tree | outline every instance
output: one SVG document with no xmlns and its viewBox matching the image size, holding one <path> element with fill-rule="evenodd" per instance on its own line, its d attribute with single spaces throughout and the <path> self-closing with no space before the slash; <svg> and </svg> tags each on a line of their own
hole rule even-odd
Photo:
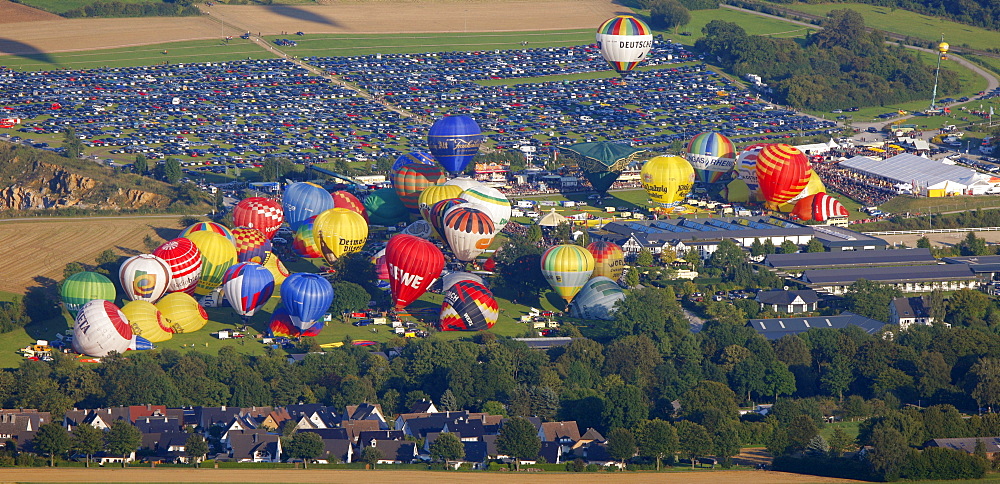
<svg viewBox="0 0 1000 484">
<path fill-rule="evenodd" d="M 831 437 L 828 443 L 828 453 L 833 457 L 840 457 L 845 452 L 851 449 L 854 444 L 854 439 L 847 434 L 841 426 L 836 426 L 833 430 Z"/>
<path fill-rule="evenodd" d="M 825 248 L 820 240 L 816 238 L 811 238 L 806 247 L 806 253 L 815 253 L 824 252 Z"/>
<path fill-rule="evenodd" d="M 632 431 L 624 428 L 614 428 L 609 433 L 607 437 L 607 449 L 610 457 L 615 460 L 623 462 L 631 458 L 636 454 L 637 448 L 636 440 Z"/>
<path fill-rule="evenodd" d="M 141 153 L 136 155 L 134 163 L 134 168 L 135 172 L 141 175 L 145 175 L 149 170 L 149 166 L 147 158 Z"/>
<path fill-rule="evenodd" d="M 919 248 L 931 249 L 932 245 L 929 239 L 925 236 L 920 236 L 922 237 L 918 238 L 916 246 Z"/>
<path fill-rule="evenodd" d="M 64 454 L 71 449 L 72 445 L 69 433 L 60 425 L 54 422 L 51 422 L 40 426 L 32 442 L 35 448 L 43 453 L 48 454 L 50 458 L 50 467 L 54 466 L 54 459 L 56 455 Z"/>
<path fill-rule="evenodd" d="M 343 281 L 339 281 L 332 284 L 333 289 L 336 296 L 330 308 L 331 314 L 338 315 L 350 311 L 362 310 L 368 307 L 371 297 L 367 291 L 362 286 L 352 282 Z"/>
<path fill-rule="evenodd" d="M 798 245 L 793 242 L 789 240 L 784 240 L 780 246 L 780 250 L 782 254 L 787 254 L 798 253 L 799 249 Z"/>
<path fill-rule="evenodd" d="M 497 251 L 493 257 L 497 265 L 496 273 L 499 277 L 493 279 L 499 282 L 496 287 L 496 292 L 507 298 L 515 301 L 538 297 L 549 286 L 547 281 L 541 273 L 540 262 L 543 251 L 538 245 L 519 237 L 511 237 Z"/>
<path fill-rule="evenodd" d="M 788 426 L 787 431 L 789 443 L 794 450 L 804 450 L 812 439 L 819 433 L 819 429 L 814 419 L 808 415 L 797 415 L 791 421 Z"/>
<path fill-rule="evenodd" d="M 871 450 L 867 455 L 868 462 L 874 472 L 883 480 L 890 481 L 895 479 L 907 458 L 909 448 L 903 435 L 898 430 L 883 422 L 876 425 L 873 429 L 870 440 Z"/>
<path fill-rule="evenodd" d="M 654 258 L 652 252 L 648 249 L 643 249 L 636 255 L 636 265 L 643 267 L 648 267 L 652 266 L 654 262 Z"/>
<path fill-rule="evenodd" d="M 641 421 L 636 430 L 636 439 L 639 455 L 656 460 L 656 470 L 660 470 L 662 460 L 669 456 L 671 461 L 678 448 L 678 437 L 675 429 L 668 422 L 658 419 Z"/>
<path fill-rule="evenodd" d="M 969 232 L 964 240 L 958 244 L 961 256 L 970 256 L 993 255 L 990 249 L 987 245 L 985 239 L 978 238 L 974 232 Z"/>
<path fill-rule="evenodd" d="M 690 12 L 681 3 L 676 0 L 658 0 L 651 6 L 650 15 L 650 22 L 654 28 L 661 28 L 667 30 L 688 24 L 691 20 Z"/>
<path fill-rule="evenodd" d="M 167 158 L 164 163 L 163 167 L 164 179 L 171 184 L 175 184 L 182 178 L 182 171 L 179 160 L 172 158 Z"/>
<path fill-rule="evenodd" d="M 78 262 L 68 262 L 64 268 L 63 275 L 64 279 L 69 277 L 75 274 L 86 271 L 86 267 L 82 263 Z"/>
<path fill-rule="evenodd" d="M 72 450 L 86 456 L 86 466 L 89 467 L 90 457 L 94 454 L 103 449 L 103 432 L 100 430 L 90 425 L 85 424 L 76 427 L 73 431 L 71 442 L 72 444 Z"/>
<path fill-rule="evenodd" d="M 679 451 L 691 461 L 692 468 L 694 468 L 697 458 L 703 456 L 707 455 L 712 451 L 713 445 L 712 436 L 705 427 L 696 423 L 689 421 L 681 421 L 675 425 L 677 432 L 679 443 Z"/>
<path fill-rule="evenodd" d="M 366 445 L 360 454 L 360 461 L 366 463 L 373 470 L 379 461 L 383 459 L 383 454 L 381 450 L 375 447 Z"/>
<path fill-rule="evenodd" d="M 811 456 L 822 457 L 826 457 L 830 451 L 830 446 L 825 438 L 821 435 L 818 434 L 811 438 L 805 448 L 805 453 Z"/>
<path fill-rule="evenodd" d="M 536 243 L 542 241 L 543 235 L 541 228 L 538 224 L 530 224 L 525 237 L 529 242 Z"/>
<path fill-rule="evenodd" d="M 455 411 L 459 410 L 456 397 L 450 388 L 445 390 L 441 397 L 440 402 L 443 409 L 447 411 Z"/>
<path fill-rule="evenodd" d="M 952 294 L 948 301 L 945 321 L 957 326 L 964 326 L 981 327 L 985 325 L 985 320 L 988 310 L 992 304 L 989 296 L 977 290 L 969 289 L 961 289 Z"/>
<path fill-rule="evenodd" d="M 714 454 L 724 468 L 730 468 L 732 465 L 732 457 L 740 454 L 741 446 L 740 428 L 737 423 L 728 422 L 717 429 L 713 437 L 713 449 Z"/>
<path fill-rule="evenodd" d="M 465 455 L 464 443 L 453 433 L 441 433 L 435 441 L 431 443 L 429 449 L 432 460 L 445 462 L 447 467 L 448 462 L 464 459 Z"/>
<path fill-rule="evenodd" d="M 627 288 L 633 288 L 637 287 L 640 283 L 640 277 L 638 269 L 632 267 L 628 267 L 624 276 L 624 282 Z"/>
<path fill-rule="evenodd" d="M 105 434 L 104 439 L 106 448 L 111 454 L 123 456 L 122 467 L 125 467 L 126 461 L 131 453 L 138 449 L 141 444 L 141 432 L 133 425 L 129 422 L 122 420 L 116 420 Z"/>
<path fill-rule="evenodd" d="M 534 459 L 538 454 L 541 448 L 541 441 L 534 425 L 527 419 L 523 417 L 515 417 L 507 420 L 503 425 L 496 442 L 497 449 L 500 453 L 508 455 L 514 459 L 515 470 L 519 470 L 519 460 Z"/>
<path fill-rule="evenodd" d="M 982 358 L 969 369 L 969 374 L 973 379 L 974 383 L 974 387 L 970 393 L 970 396 L 975 399 L 980 408 L 985 407 L 991 407 L 1000 403 L 1000 359 L 992 358 Z"/>
<path fill-rule="evenodd" d="M 201 434 L 197 433 L 190 434 L 185 443 L 185 452 L 189 459 L 189 461 L 195 463 L 196 467 L 199 466 L 201 461 L 209 451 L 209 448 L 206 440 Z"/>
<path fill-rule="evenodd" d="M 77 136 L 73 128 L 66 128 L 63 132 L 64 137 L 63 142 L 63 148 L 65 149 L 64 156 L 67 158 L 73 159 L 80 158 L 83 153 L 83 148 L 84 146 L 82 142 Z"/>
<path fill-rule="evenodd" d="M 857 314 L 881 321 L 889 321 L 889 304 L 893 298 L 902 297 L 902 292 L 893 286 L 874 282 L 864 279 L 859 279 L 849 287 L 845 297 L 847 308 Z"/>
<path fill-rule="evenodd" d="M 302 459 L 304 468 L 308 468 L 308 461 L 316 459 L 320 457 L 324 450 L 324 445 L 321 436 L 314 432 L 300 432 L 295 433 L 285 448 L 285 451 L 290 458 Z"/>
</svg>

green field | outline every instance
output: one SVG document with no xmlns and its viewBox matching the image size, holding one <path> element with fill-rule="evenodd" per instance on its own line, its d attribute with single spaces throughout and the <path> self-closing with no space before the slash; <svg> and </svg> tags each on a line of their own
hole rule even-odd
<svg viewBox="0 0 1000 484">
<path fill-rule="evenodd" d="M 61 68 L 78 69 L 89 69 L 105 67 L 122 67 L 145 66 L 167 63 L 172 64 L 235 61 L 249 58 L 256 59 L 275 58 L 273 54 L 250 41 L 237 38 L 227 44 L 219 40 L 188 41 L 132 47 L 86 51 L 0 56 L 0 64 L 12 69 L 25 71 L 46 70 Z"/>
<path fill-rule="evenodd" d="M 60 14 L 95 3 L 95 0 L 18 0 L 19 3 L 53 13 Z M 161 0 L 115 0 L 120 3 L 133 4 L 157 4 L 164 2 Z"/>
<path fill-rule="evenodd" d="M 264 36 L 270 43 L 279 38 L 288 38 L 297 42 L 297 46 L 281 47 L 287 54 L 302 56 L 352 56 L 357 55 L 465 51 L 569 46 L 594 43 L 594 34 L 592 29 L 572 29 L 539 32 L 482 32 L 460 33 L 407 33 L 388 36 L 383 34 L 336 34 L 311 34 L 304 36 Z"/>
</svg>

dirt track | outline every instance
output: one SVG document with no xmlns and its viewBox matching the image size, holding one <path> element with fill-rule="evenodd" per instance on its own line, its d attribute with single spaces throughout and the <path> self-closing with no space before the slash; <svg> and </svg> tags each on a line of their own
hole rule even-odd
<svg viewBox="0 0 1000 484">
<path fill-rule="evenodd" d="M 200 482 L 225 483 L 351 483 L 379 481 L 397 484 L 423 484 L 436 478 L 451 483 L 469 484 L 516 483 L 563 483 L 569 481 L 576 483 L 627 484 L 663 483 L 706 484 L 729 482 L 742 484 L 860 482 L 847 480 L 765 471 L 710 471 L 663 473 L 610 473 L 588 474 L 544 473 L 482 473 L 378 470 L 374 471 L 346 470 L 279 470 L 165 469 L 86 469 L 82 468 L 64 469 L 32 468 L 34 469 L 0 469 L 0 482 L 140 482 L 144 483 L 155 482 L 193 483 Z"/>
</svg>

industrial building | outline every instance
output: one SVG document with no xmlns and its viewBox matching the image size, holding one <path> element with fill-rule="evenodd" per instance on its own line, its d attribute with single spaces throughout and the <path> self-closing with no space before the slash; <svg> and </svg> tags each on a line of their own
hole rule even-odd
<svg viewBox="0 0 1000 484">
<path fill-rule="evenodd" d="M 913 193 L 931 197 L 940 197 L 952 195 L 984 194 L 994 185 L 990 183 L 991 176 L 966 168 L 907 153 L 902 153 L 883 160 L 862 156 L 857 156 L 841 162 L 839 166 L 867 176 L 884 179 L 902 190 L 909 190 Z"/>
</svg>

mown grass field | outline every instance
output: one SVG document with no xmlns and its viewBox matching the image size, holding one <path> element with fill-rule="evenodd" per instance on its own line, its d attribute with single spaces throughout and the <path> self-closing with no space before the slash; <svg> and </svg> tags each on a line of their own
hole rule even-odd
<svg viewBox="0 0 1000 484">
<path fill-rule="evenodd" d="M 60 14 L 95 3 L 95 0 L 17 0 L 22 4 L 50 12 Z M 157 4 L 162 3 L 162 0 L 115 0 L 120 3 L 133 4 Z"/>
<path fill-rule="evenodd" d="M 90 69 L 106 67 L 127 67 L 163 64 L 221 62 L 243 60 L 248 58 L 257 59 L 275 58 L 274 54 L 247 40 L 236 38 L 227 44 L 219 40 L 202 40 L 149 45 L 138 47 L 131 47 L 72 52 L 62 52 L 41 54 L 0 56 L 0 64 L 15 70 L 30 71 L 58 69 Z"/>
</svg>

